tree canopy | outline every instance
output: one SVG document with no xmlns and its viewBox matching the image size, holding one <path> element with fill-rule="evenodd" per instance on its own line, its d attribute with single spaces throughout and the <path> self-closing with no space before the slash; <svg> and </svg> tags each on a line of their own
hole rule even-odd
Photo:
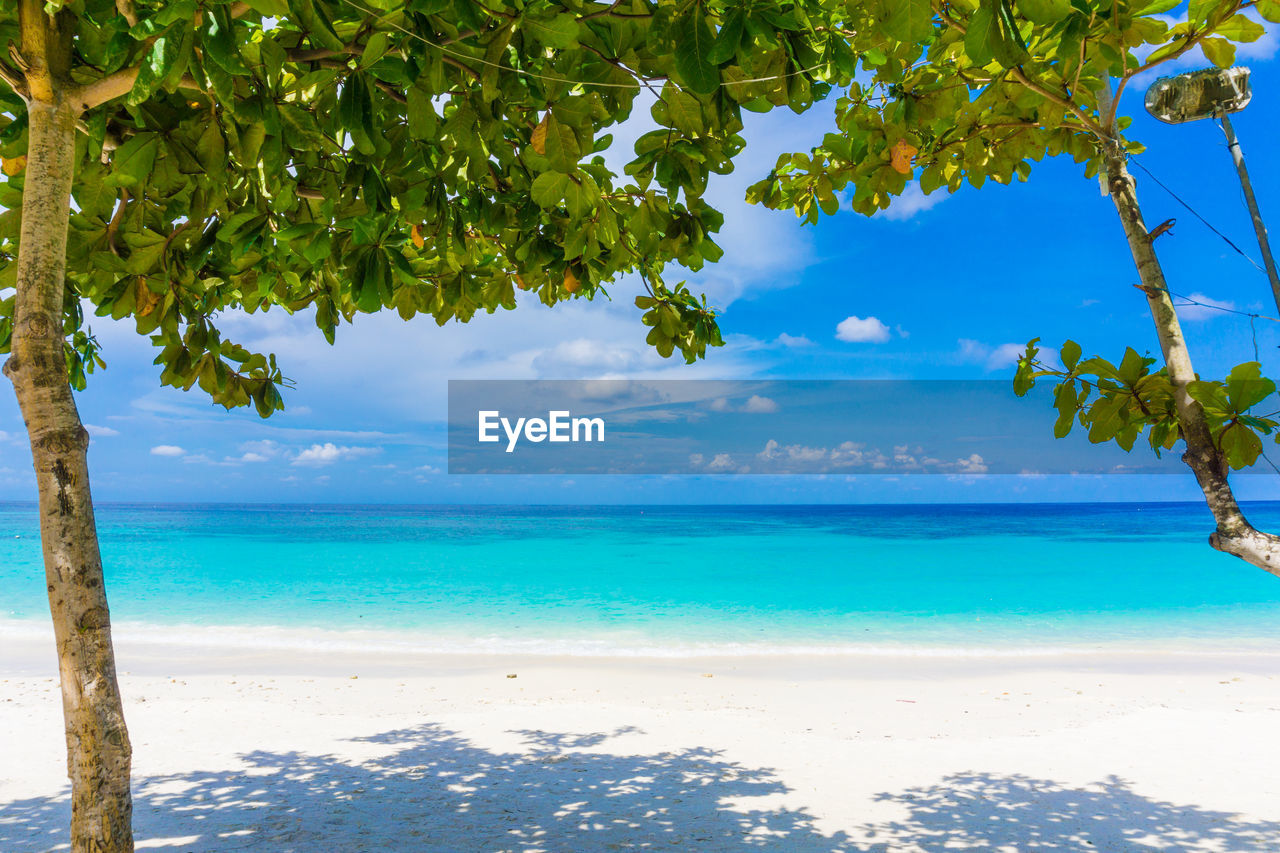
<svg viewBox="0 0 1280 853">
<path fill-rule="evenodd" d="M 1197 49 L 1221 67 L 1233 63 L 1237 43 L 1256 41 L 1266 30 L 1256 17 L 1280 21 L 1280 4 L 1273 0 L 1195 0 L 1173 22 L 1166 14 L 1180 5 L 1176 0 L 979 0 L 886 2 L 864 6 L 862 19 L 848 25 L 867 36 L 852 43 L 861 56 L 861 73 L 836 102 L 834 130 L 809 152 L 783 155 L 769 176 L 749 189 L 748 200 L 779 208 L 790 208 L 809 223 L 840 209 L 838 194 L 846 192 L 852 209 L 867 216 L 885 208 L 915 180 L 924 194 L 1028 179 L 1035 161 L 1065 155 L 1082 164 L 1085 177 L 1108 176 L 1107 160 L 1143 151 L 1141 143 L 1125 136 L 1131 120 L 1119 110 L 1121 96 L 1136 77 Z M 1165 370 L 1130 347 L 1117 364 L 1101 357 L 1083 358 L 1080 345 L 1070 340 L 1061 347 L 1062 367 L 1039 359 L 1038 339 L 1028 344 L 1014 387 L 1022 395 L 1041 377 L 1056 377 L 1057 435 L 1064 436 L 1079 422 L 1094 442 L 1115 441 L 1129 451 L 1144 432 L 1153 450 L 1171 449 L 1183 435 L 1176 403 L 1177 385 Z M 1213 443 L 1231 468 L 1254 465 L 1277 422 L 1248 412 L 1276 389 L 1253 362 L 1236 367 L 1226 380 L 1183 383 L 1206 417 Z"/>
<path fill-rule="evenodd" d="M 65 312 L 69 376 L 77 388 L 102 360 L 80 309 L 82 298 L 100 315 L 129 319 L 158 346 L 162 382 L 186 389 L 197 385 L 226 407 L 254 404 L 263 416 L 281 407 L 282 366 L 221 336 L 217 318 L 226 311 L 309 310 L 328 341 L 355 315 L 393 308 L 405 319 L 424 312 L 441 324 L 515 305 L 517 288 L 547 304 L 599 295 L 622 274 L 638 273 L 649 291 L 638 299 L 652 346 L 693 360 L 721 342 L 713 311 L 683 285 L 663 281 L 667 264 L 694 270 L 722 255 L 713 238 L 723 216 L 703 199 L 710 175 L 727 173 L 743 145 L 741 111 L 787 106 L 800 112 L 851 76 L 855 63 L 839 31 L 841 3 L 767 0 L 750 4 L 630 0 L 609 3 L 423 0 L 253 0 L 246 2 L 115 0 L 49 1 L 72 45 L 73 62 L 65 72 L 84 108 L 78 127 Z M 28 133 L 22 55 L 0 67 L 0 152 L 5 164 L 0 202 L 0 293 L 13 285 Z M 640 137 L 623 175 L 612 172 L 603 156 L 614 128 L 647 102 L 654 128 Z M 20 43 L 18 10 L 8 4 L 0 13 L 0 41 Z M 0 300 L 0 353 L 7 351 L 14 300 Z"/>
</svg>

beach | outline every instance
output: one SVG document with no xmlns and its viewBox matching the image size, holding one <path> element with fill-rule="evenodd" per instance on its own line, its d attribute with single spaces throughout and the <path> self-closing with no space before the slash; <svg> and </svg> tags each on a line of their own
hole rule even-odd
<svg viewBox="0 0 1280 853">
<path fill-rule="evenodd" d="M 1168 652 L 954 657 L 889 655 L 680 658 L 374 654 L 213 648 L 123 642 L 117 650 L 134 752 L 135 824 L 139 849 L 187 851 L 600 851 L 623 850 L 932 851 L 936 850 L 1273 851 L 1280 848 L 1280 660 L 1275 655 Z M 34 638 L 7 641 L 0 663 L 0 848 L 10 853 L 65 849 L 67 810 L 61 716 L 51 647 Z"/>
<path fill-rule="evenodd" d="M 1194 505 L 669 508 L 104 506 L 99 515 L 121 685 L 132 746 L 137 849 L 198 852 L 385 851 L 567 853 L 630 850 L 924 853 L 954 850 L 1220 853 L 1280 851 L 1280 587 L 1267 575 L 1203 546 Z M 0 852 L 65 850 L 69 818 L 60 701 L 34 516 L 24 506 L 0 509 Z M 1250 508 L 1280 526 L 1280 504 Z"/>
</svg>

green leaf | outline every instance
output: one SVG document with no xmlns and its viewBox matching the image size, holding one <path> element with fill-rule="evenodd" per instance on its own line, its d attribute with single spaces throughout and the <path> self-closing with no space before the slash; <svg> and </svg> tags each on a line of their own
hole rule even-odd
<svg viewBox="0 0 1280 853">
<path fill-rule="evenodd" d="M 1073 340 L 1068 340 L 1063 343 L 1060 351 L 1060 355 L 1063 365 L 1069 370 L 1073 369 L 1080 359 L 1082 352 L 1081 346 Z"/>
<path fill-rule="evenodd" d="M 1217 26 L 1214 30 L 1215 34 L 1236 42 L 1246 43 L 1255 42 L 1265 34 L 1266 30 L 1264 26 L 1244 15 L 1237 14 Z"/>
<path fill-rule="evenodd" d="M 727 61 L 733 57 L 742 41 L 746 12 L 741 6 L 734 6 L 724 18 L 708 56 L 708 60 L 712 63 L 718 65 Z"/>
<path fill-rule="evenodd" d="M 551 209 L 557 207 L 564 198 L 567 185 L 571 182 L 568 175 L 560 172 L 544 172 L 535 179 L 531 187 L 531 195 L 534 201 L 544 209 Z"/>
<path fill-rule="evenodd" d="M 1238 470 L 1252 465 L 1256 462 L 1262 451 L 1262 445 L 1259 436 L 1252 430 L 1240 424 L 1231 424 L 1222 431 L 1218 438 L 1219 447 L 1230 466 Z"/>
<path fill-rule="evenodd" d="M 1024 14 L 1028 20 L 1038 24 L 1047 25 L 1054 24 L 1071 14 L 1073 9 L 1070 0 L 1015 0 L 1016 8 Z M 1175 5 L 1180 0 L 1174 0 Z"/>
<path fill-rule="evenodd" d="M 182 45 L 182 36 L 167 35 L 157 38 L 140 65 L 138 74 L 131 89 L 126 98 L 126 103 L 134 107 L 149 98 L 160 86 L 179 56 Z"/>
<path fill-rule="evenodd" d="M 1225 383 L 1230 412 L 1234 414 L 1244 413 L 1271 395 L 1275 390 L 1275 383 L 1261 376 L 1260 364 L 1256 362 L 1248 362 L 1232 368 Z"/>
<path fill-rule="evenodd" d="M 1055 388 L 1055 407 L 1059 411 L 1059 416 L 1055 423 L 1054 430 L 1055 437 L 1060 439 L 1069 434 L 1075 424 L 1077 413 L 1077 397 L 1073 383 L 1062 383 Z"/>
<path fill-rule="evenodd" d="M 1219 4 L 1221 0 L 1189 0 L 1187 13 L 1189 22 L 1193 24 L 1204 23 Z"/>
<path fill-rule="evenodd" d="M 984 66 L 990 63 L 995 55 L 995 43 L 1001 39 L 998 25 L 989 0 L 983 0 L 971 18 L 964 38 L 965 52 L 976 66 Z"/>
<path fill-rule="evenodd" d="M 378 31 L 370 36 L 361 55 L 359 63 L 362 69 L 372 66 L 385 55 L 390 47 L 390 36 L 384 31 Z"/>
<path fill-rule="evenodd" d="M 345 43 L 337 35 L 327 15 L 310 0 L 288 0 L 291 16 L 299 22 L 309 38 L 317 42 L 319 46 L 338 51 L 345 50 Z"/>
<path fill-rule="evenodd" d="M 1006 68 L 1011 68 L 1020 64 L 1028 58 L 1028 49 L 1017 26 L 1009 0 L 993 0 L 998 27 L 998 36 L 991 46 L 996 59 Z"/>
<path fill-rule="evenodd" d="M 201 166 L 208 174 L 215 174 L 225 169 L 226 165 L 226 149 L 225 142 L 220 126 L 215 122 L 208 122 L 198 139 L 196 153 Z"/>
<path fill-rule="evenodd" d="M 408 125 L 411 135 L 418 139 L 423 140 L 430 138 L 438 125 L 438 118 L 432 105 L 430 96 L 416 85 L 409 88 L 406 94 L 407 102 L 406 106 Z"/>
<path fill-rule="evenodd" d="M 676 67 L 688 88 L 699 94 L 710 94 L 715 92 L 720 83 L 719 69 L 711 59 L 711 50 L 715 37 L 707 21 L 700 2 L 694 2 L 689 11 L 674 23 L 676 33 L 674 49 Z"/>
<path fill-rule="evenodd" d="M 599 189 L 594 180 L 588 175 L 581 174 L 576 176 L 566 176 L 567 180 L 564 189 L 564 198 L 568 212 L 576 218 L 582 218 L 594 208 L 599 196 Z"/>
<path fill-rule="evenodd" d="M 553 48 L 570 48 L 576 44 L 579 36 L 579 26 L 575 17 L 568 13 L 562 13 L 546 19 L 525 18 L 521 20 L 520 27 L 540 43 Z"/>
<path fill-rule="evenodd" d="M 128 140 L 113 152 L 111 160 L 112 169 L 105 182 L 111 185 L 131 187 L 145 184 L 153 169 L 160 142 L 159 136 L 154 133 L 140 133 Z"/>
<path fill-rule="evenodd" d="M 1200 44 L 1205 56 L 1217 66 L 1223 68 L 1231 67 L 1235 60 L 1236 49 L 1233 43 L 1223 38 L 1205 38 Z"/>
<path fill-rule="evenodd" d="M 928 40 L 933 30 L 933 10 L 929 0 L 891 0 L 888 5 L 888 12 L 883 22 L 884 30 L 887 34 L 896 40 L 910 44 L 920 43 Z"/>
<path fill-rule="evenodd" d="M 653 111 L 655 119 L 675 128 L 690 136 L 696 136 L 705 132 L 706 128 L 703 118 L 702 106 L 695 97 L 673 86 L 664 87 L 661 99 L 655 102 Z M 659 118 L 658 113 L 660 109 L 664 114 L 663 118 Z"/>
<path fill-rule="evenodd" d="M 1127 348 L 1120 364 L 1116 371 L 1117 377 L 1128 386 L 1135 386 L 1145 373 L 1151 360 L 1145 359 L 1131 348 Z"/>
<path fill-rule="evenodd" d="M 1224 387 L 1218 382 L 1196 380 L 1187 384 L 1187 391 L 1189 395 L 1203 406 L 1207 412 L 1221 417 L 1226 415 L 1231 408 Z"/>
<path fill-rule="evenodd" d="M 1184 0 L 1154 0 L 1133 14 L 1139 17 L 1143 17 L 1162 14 L 1171 10 L 1180 5 Z"/>
<path fill-rule="evenodd" d="M 205 57 L 227 74 L 234 75 L 244 75 L 249 72 L 240 54 L 237 41 L 233 31 L 233 22 L 226 6 L 218 6 L 209 10 L 205 17 L 206 27 L 202 41 Z"/>
<path fill-rule="evenodd" d="M 573 129 L 559 121 L 552 115 L 548 122 L 545 143 L 546 156 L 552 167 L 558 171 L 567 173 L 574 170 L 581 156 L 581 150 Z"/>
</svg>

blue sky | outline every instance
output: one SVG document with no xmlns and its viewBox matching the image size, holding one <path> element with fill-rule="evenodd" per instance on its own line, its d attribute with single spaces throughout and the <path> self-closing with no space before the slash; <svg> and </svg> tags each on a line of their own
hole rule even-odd
<svg viewBox="0 0 1280 853">
<path fill-rule="evenodd" d="M 93 319 L 110 368 L 92 378 L 77 400 L 93 437 L 90 458 L 96 498 L 111 501 L 557 502 L 718 502 L 1198 499 L 1190 476 L 911 478 L 813 476 L 495 477 L 446 475 L 446 380 L 629 377 L 673 379 L 1008 379 L 1014 352 L 1034 336 L 1055 346 L 1069 336 L 1091 351 L 1118 358 L 1126 345 L 1155 352 L 1158 345 L 1110 199 L 1069 160 L 1039 163 L 1027 184 L 905 198 L 887 213 L 868 219 L 847 211 L 805 228 L 790 214 L 745 205 L 744 187 L 766 174 L 779 152 L 808 149 L 831 125 L 830 105 L 819 105 L 802 117 L 784 111 L 749 118 L 746 149 L 734 174 L 714 181 L 709 194 L 726 215 L 723 261 L 689 278 L 721 311 L 727 345 L 692 367 L 661 359 L 645 345 L 631 281 L 614 286 L 613 300 L 545 308 L 528 299 L 516 310 L 439 328 L 427 317 L 404 323 L 391 312 L 339 328 L 337 344 L 329 348 L 306 315 L 226 316 L 223 325 L 229 337 L 276 354 L 298 388 L 286 394 L 287 411 L 265 422 L 248 412 L 224 412 L 201 395 L 160 387 L 150 344 L 124 323 Z M 1145 116 L 1140 103 L 1148 79 L 1125 92 L 1124 111 L 1136 117 L 1130 134 L 1149 146 L 1141 162 L 1256 259 L 1259 253 L 1220 129 L 1209 120 L 1169 127 Z M 1157 245 L 1173 291 L 1241 310 L 1276 316 L 1265 277 L 1137 170 L 1140 197 L 1150 225 L 1176 216 L 1177 227 Z M 1235 119 L 1264 215 L 1280 223 L 1280 71 L 1275 24 L 1261 42 L 1243 49 L 1239 60 L 1253 68 L 1254 102 Z M 1255 355 L 1249 319 L 1219 311 L 1187 309 L 1182 318 L 1199 372 L 1216 376 Z M 35 494 L 22 424 L 11 393 L 0 393 L 0 500 L 29 500 Z M 1280 377 L 1280 323 L 1257 320 L 1257 346 L 1265 374 Z M 1275 477 L 1241 478 L 1243 498 L 1280 498 Z M 1043 430 L 1051 430 L 1053 412 L 1045 410 Z"/>
</svg>

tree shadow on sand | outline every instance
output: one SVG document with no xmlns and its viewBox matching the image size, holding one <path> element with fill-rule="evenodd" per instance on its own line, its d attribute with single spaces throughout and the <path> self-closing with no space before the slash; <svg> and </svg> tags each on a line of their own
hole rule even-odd
<svg viewBox="0 0 1280 853">
<path fill-rule="evenodd" d="M 1025 776 L 967 773 L 948 776 L 937 785 L 877 796 L 879 800 L 903 804 L 909 811 L 909 819 L 864 827 L 879 842 L 868 849 L 891 851 L 1015 850 L 1022 853 L 1082 853 L 1086 851 L 1113 853 L 1260 853 L 1280 850 L 1280 822 L 1250 820 L 1234 814 L 1150 799 L 1134 792 L 1124 780 L 1114 777 L 1079 789 Z"/>
<path fill-rule="evenodd" d="M 643 756 L 584 751 L 626 732 L 572 734 L 523 731 L 527 751 L 490 752 L 439 726 L 427 725 L 356 740 L 388 747 L 389 753 L 362 763 L 293 752 L 253 752 L 235 772 L 197 772 L 139 778 L 135 785 L 135 828 L 140 847 L 198 853 L 217 851 L 403 851 L 588 853 L 629 850 L 794 853 L 978 850 L 1141 852 L 1237 851 L 1243 853 L 1280 850 L 1280 823 L 1252 822 L 1233 815 L 1145 799 L 1116 779 L 1080 790 L 1026 777 L 971 774 L 949 777 L 939 785 L 880 796 L 905 808 L 906 819 L 861 827 L 857 837 L 819 832 L 812 815 L 792 808 L 752 808 L 749 799 L 788 791 L 771 769 L 743 767 L 706 748 Z M 10 853 L 47 850 L 66 844 L 67 797 L 25 799 L 0 805 L 0 850 Z"/>
</svg>

